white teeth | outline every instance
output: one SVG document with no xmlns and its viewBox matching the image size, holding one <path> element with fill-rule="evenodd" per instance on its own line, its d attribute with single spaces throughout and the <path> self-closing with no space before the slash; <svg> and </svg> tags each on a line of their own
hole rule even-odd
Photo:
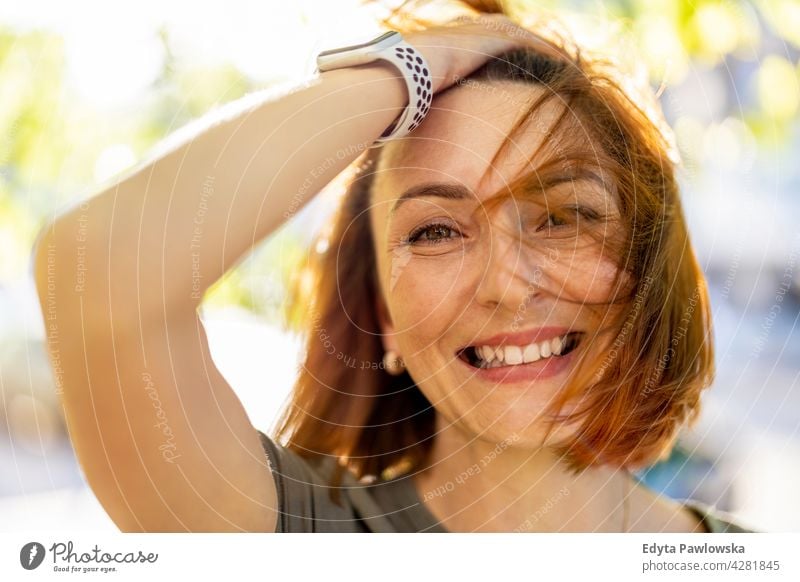
<svg viewBox="0 0 800 582">
<path fill-rule="evenodd" d="M 482 367 L 489 368 L 504 365 L 516 365 L 534 362 L 553 355 L 560 356 L 566 345 L 566 335 L 535 343 L 524 346 L 511 345 L 503 346 L 475 346 L 475 352 L 482 361 Z"/>
<path fill-rule="evenodd" d="M 523 359 L 525 363 L 533 362 L 539 360 L 541 356 L 540 351 L 538 344 L 531 344 L 526 346 L 523 353 Z"/>
<path fill-rule="evenodd" d="M 542 358 L 546 358 L 552 355 L 551 346 L 551 345 L 550 341 L 546 341 L 541 344 L 541 354 Z"/>
<path fill-rule="evenodd" d="M 510 365 L 514 365 L 521 364 L 523 361 L 522 349 L 518 346 L 511 345 L 505 348 L 505 363 Z"/>
</svg>

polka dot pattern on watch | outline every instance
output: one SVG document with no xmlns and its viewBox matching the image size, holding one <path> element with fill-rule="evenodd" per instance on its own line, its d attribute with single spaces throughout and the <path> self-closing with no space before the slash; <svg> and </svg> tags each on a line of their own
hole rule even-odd
<svg viewBox="0 0 800 582">
<path fill-rule="evenodd" d="M 432 77 L 424 58 L 412 47 L 404 42 L 401 42 L 385 51 L 385 58 L 394 64 L 403 74 L 409 93 L 409 102 L 405 110 L 399 119 L 393 131 L 388 135 L 379 139 L 378 141 L 385 141 L 403 136 L 417 128 L 430 110 L 433 95 L 432 86 Z"/>
</svg>

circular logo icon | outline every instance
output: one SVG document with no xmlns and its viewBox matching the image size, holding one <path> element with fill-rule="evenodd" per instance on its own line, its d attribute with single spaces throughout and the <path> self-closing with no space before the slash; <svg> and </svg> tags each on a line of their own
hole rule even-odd
<svg viewBox="0 0 800 582">
<path fill-rule="evenodd" d="M 29 542 L 23 546 L 20 552 L 20 562 L 23 568 L 27 570 L 32 570 L 40 566 L 45 557 L 45 548 L 41 543 L 35 542 Z"/>
</svg>

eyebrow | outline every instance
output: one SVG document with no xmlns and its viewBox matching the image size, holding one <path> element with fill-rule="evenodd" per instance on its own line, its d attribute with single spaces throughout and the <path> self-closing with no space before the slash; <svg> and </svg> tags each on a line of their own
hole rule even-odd
<svg viewBox="0 0 800 582">
<path fill-rule="evenodd" d="M 392 216 L 405 201 L 412 199 L 431 196 L 452 200 L 464 200 L 472 197 L 471 191 L 463 185 L 443 183 L 424 183 L 412 187 L 403 192 L 396 200 L 388 215 Z M 592 171 L 580 171 L 578 172 L 561 174 L 547 181 L 544 190 L 548 190 L 561 184 L 587 181 L 595 183 L 603 187 L 607 191 L 609 186 L 599 175 Z"/>
<path fill-rule="evenodd" d="M 436 183 L 426 183 L 411 187 L 399 196 L 391 209 L 390 214 L 394 214 L 403 203 L 411 199 L 430 196 L 443 198 L 450 200 L 462 200 L 472 197 L 471 192 L 465 187 L 458 184 Z"/>
<path fill-rule="evenodd" d="M 559 174 L 548 179 L 544 184 L 540 184 L 536 189 L 548 190 L 564 183 L 591 182 L 601 186 L 606 192 L 612 192 L 608 182 L 602 178 L 599 174 L 591 170 L 582 169 L 575 171 Z"/>
</svg>

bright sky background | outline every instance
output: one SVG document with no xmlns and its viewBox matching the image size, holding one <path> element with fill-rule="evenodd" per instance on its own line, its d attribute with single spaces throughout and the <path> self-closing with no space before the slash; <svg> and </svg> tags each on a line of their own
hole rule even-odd
<svg viewBox="0 0 800 582">
<path fill-rule="evenodd" d="M 363 10 L 355 10 L 359 0 L 268 0 L 258 1 L 232 0 L 204 2 L 161 2 L 149 0 L 133 3 L 104 2 L 100 0 L 80 0 L 66 3 L 55 0 L 27 0 L 0 3 L 0 23 L 17 30 L 46 29 L 62 34 L 67 50 L 69 83 L 78 93 L 97 106 L 122 105 L 142 94 L 157 76 L 165 55 L 157 34 L 162 27 L 168 31 L 177 57 L 187 56 L 195 66 L 228 61 L 256 81 L 300 78 L 313 67 L 313 55 L 320 50 L 355 39 L 372 37 L 377 28 Z"/>
</svg>

